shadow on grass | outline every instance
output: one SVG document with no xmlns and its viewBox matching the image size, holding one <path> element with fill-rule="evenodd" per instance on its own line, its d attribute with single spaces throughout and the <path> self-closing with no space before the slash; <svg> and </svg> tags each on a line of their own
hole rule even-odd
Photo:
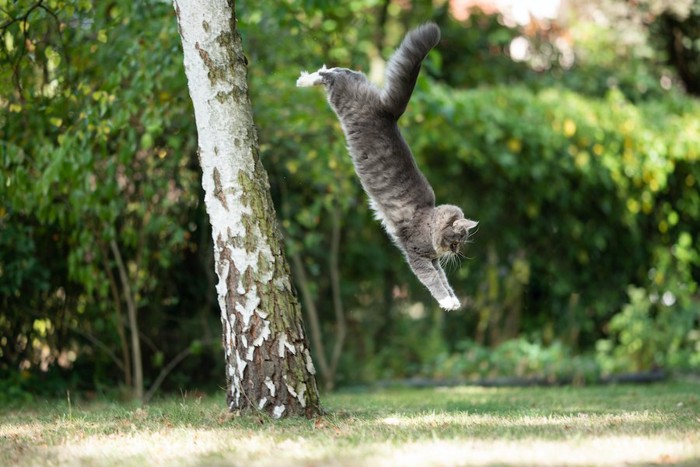
<svg viewBox="0 0 700 467">
<path fill-rule="evenodd" d="M 5 412 L 0 430 L 0 464 L 37 460 L 47 455 L 66 460 L 82 459 L 91 462 L 108 451 L 112 462 L 141 459 L 163 452 L 175 460 L 179 454 L 171 450 L 176 446 L 189 459 L 209 458 L 226 463 L 228 459 L 273 459 L 280 454 L 274 446 L 288 446 L 287 459 L 320 462 L 337 459 L 372 461 L 384 458 L 400 463 L 408 454 L 422 460 L 426 449 L 444 457 L 447 466 L 467 453 L 477 452 L 496 463 L 518 463 L 519 458 L 495 457 L 492 452 L 529 452 L 534 448 L 540 457 L 531 460 L 537 465 L 553 451 L 559 460 L 568 464 L 567 449 L 573 449 L 571 456 L 587 456 L 589 451 L 618 452 L 611 459 L 627 464 L 655 462 L 668 463 L 700 461 L 700 437 L 700 385 L 688 383 L 665 383 L 657 386 L 630 386 L 535 388 L 486 388 L 466 387 L 414 389 L 353 390 L 324 395 L 327 415 L 313 420 L 299 419 L 272 420 L 262 413 L 234 417 L 226 411 L 224 394 L 192 399 L 174 398 L 157 401 L 147 406 L 101 402 L 68 406 L 65 400 L 36 404 L 27 410 Z M 601 458 L 592 456 L 589 463 L 598 464 Z"/>
</svg>

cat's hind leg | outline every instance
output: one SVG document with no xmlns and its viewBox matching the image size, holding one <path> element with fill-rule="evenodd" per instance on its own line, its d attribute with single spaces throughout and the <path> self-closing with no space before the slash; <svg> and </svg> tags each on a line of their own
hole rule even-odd
<svg viewBox="0 0 700 467">
<path fill-rule="evenodd" d="M 302 71 L 300 77 L 297 79 L 296 84 L 297 87 L 309 87 L 324 84 L 324 78 L 320 73 L 328 71 L 328 70 L 324 64 L 320 69 L 312 73 L 309 73 L 305 71 Z"/>
</svg>

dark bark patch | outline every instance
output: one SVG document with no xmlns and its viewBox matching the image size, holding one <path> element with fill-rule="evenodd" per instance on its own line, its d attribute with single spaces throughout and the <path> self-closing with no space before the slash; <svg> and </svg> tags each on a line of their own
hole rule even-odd
<svg viewBox="0 0 700 467">
<path fill-rule="evenodd" d="M 215 85 L 217 82 L 229 79 L 233 76 L 233 70 L 228 70 L 226 66 L 218 66 L 210 56 L 210 54 L 200 46 L 199 42 L 195 42 L 195 49 L 198 51 L 199 55 L 208 71 L 207 75 L 212 85 Z"/>
<path fill-rule="evenodd" d="M 268 275 L 273 270 L 273 266 L 261 250 L 258 253 L 258 266 L 260 274 L 264 276 Z"/>
<path fill-rule="evenodd" d="M 270 336 L 264 337 L 264 333 L 266 329 L 265 322 L 258 314 L 254 313 L 250 321 L 250 327 L 248 333 L 250 342 L 256 342 L 262 335 L 263 341 L 258 345 L 261 350 L 264 346 L 265 340 L 269 340 Z"/>
<path fill-rule="evenodd" d="M 246 90 L 239 86 L 233 85 L 230 90 L 225 92 L 221 91 L 217 92 L 215 97 L 217 101 L 223 104 L 228 101 L 239 102 L 246 97 Z"/>
<path fill-rule="evenodd" d="M 213 174 L 214 184 L 214 195 L 221 203 L 227 211 L 229 210 L 224 192 L 222 186 L 221 181 L 221 177 L 220 173 L 217 168 L 214 168 Z"/>
<path fill-rule="evenodd" d="M 215 98 L 218 102 L 222 104 L 226 102 L 231 96 L 230 97 L 230 92 L 226 92 L 220 91 L 216 94 Z"/>
<path fill-rule="evenodd" d="M 216 43 L 220 46 L 229 50 L 233 50 L 234 44 L 234 32 L 222 32 L 216 39 Z"/>
<path fill-rule="evenodd" d="M 248 214 L 244 213 L 241 218 L 241 222 L 242 222 L 245 229 L 245 237 L 243 240 L 244 247 L 247 253 L 251 254 L 255 252 L 258 248 L 258 244 L 260 240 L 255 234 L 254 226 L 255 222 L 254 217 Z"/>
<path fill-rule="evenodd" d="M 200 57 L 204 62 L 207 67 L 208 68 L 212 67 L 213 63 L 209 56 L 208 52 L 201 48 L 199 42 L 195 42 L 195 49 L 197 50 Z"/>
<path fill-rule="evenodd" d="M 173 2 L 175 3 L 175 11 L 177 19 L 177 22 L 178 32 L 180 36 L 181 38 L 182 36 L 182 31 L 180 23 L 180 15 L 181 11 L 178 3 L 177 2 Z"/>
<path fill-rule="evenodd" d="M 243 277 L 243 286 L 246 290 L 250 290 L 253 286 L 255 283 L 255 277 L 254 277 L 252 268 L 248 267 L 247 267 Z"/>
<path fill-rule="evenodd" d="M 226 247 L 226 241 L 220 233 L 216 240 L 216 244 L 219 257 L 217 263 L 217 270 L 220 280 L 225 280 L 227 284 L 227 293 L 224 299 L 227 305 L 227 310 L 231 310 L 235 309 L 235 291 L 236 289 L 234 284 L 238 284 L 241 275 L 231 257 L 231 253 L 230 249 Z M 224 334 L 223 341 L 226 349 L 231 349 L 234 353 L 237 347 L 236 342 L 236 336 L 242 335 L 231 331 L 228 335 Z M 224 269 L 226 264 L 228 264 L 228 275 L 224 277 Z M 233 359 L 226 363 L 234 365 L 237 360 Z M 228 305 L 231 300 L 234 301 L 233 306 Z"/>
</svg>

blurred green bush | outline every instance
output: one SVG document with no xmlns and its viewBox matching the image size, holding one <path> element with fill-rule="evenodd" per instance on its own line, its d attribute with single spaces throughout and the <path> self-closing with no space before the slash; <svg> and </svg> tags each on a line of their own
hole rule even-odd
<svg viewBox="0 0 700 467">
<path fill-rule="evenodd" d="M 654 360 L 643 359 L 636 365 L 623 364 L 628 343 L 616 341 L 618 368 L 642 370 L 659 365 L 697 369 L 697 357 L 686 361 L 677 352 L 698 353 L 687 334 L 698 327 L 697 277 L 698 273 L 697 234 L 700 230 L 700 198 L 698 192 L 700 146 L 699 103 L 679 95 L 635 105 L 614 89 L 603 99 L 588 98 L 564 89 L 552 88 L 537 92 L 518 86 L 459 91 L 423 77 L 401 125 L 419 163 L 434 186 L 438 201 L 458 204 L 481 224 L 462 268 L 452 273 L 457 292 L 470 298 L 464 310 L 451 313 L 444 320 L 460 328 L 460 334 L 449 324 L 443 345 L 451 349 L 468 334 L 479 343 L 493 346 L 522 335 L 537 336 L 547 345 L 557 340 L 570 349 L 592 349 L 598 340 L 634 331 L 622 322 L 629 308 L 626 290 L 630 284 L 662 295 L 671 293 L 685 299 L 663 305 L 667 315 L 682 316 L 676 330 L 666 334 L 656 325 L 647 329 L 656 339 L 640 339 L 645 350 L 665 354 Z M 276 175 L 297 187 L 287 189 L 308 199 L 281 198 L 286 222 L 307 227 L 290 231 L 289 242 L 312 246 L 308 238 L 317 238 L 318 251 L 311 250 L 307 262 L 316 257 L 317 283 L 323 288 L 323 255 L 324 209 L 343 209 L 348 241 L 343 250 L 343 272 L 350 294 L 360 295 L 359 285 L 371 278 L 383 279 L 381 268 L 399 271 L 393 280 L 407 284 L 410 296 L 391 302 L 400 307 L 419 299 L 434 306 L 417 282 L 399 270 L 405 269 L 402 258 L 391 250 L 378 253 L 375 245 L 390 248 L 364 206 L 364 197 L 355 186 L 342 188 L 352 176 L 335 121 L 319 97 L 313 97 L 291 111 L 316 115 L 299 134 L 265 131 L 267 151 L 262 156 L 288 162 L 267 164 L 283 172 Z M 387 344 L 397 359 L 405 358 L 404 371 L 431 347 L 429 327 L 402 353 L 402 339 Z M 325 197 L 341 199 L 318 208 L 310 223 L 309 208 Z M 327 176 L 339 178 L 335 184 L 320 183 L 316 171 L 326 169 Z M 370 303 L 381 303 L 381 290 L 376 287 Z M 349 359 L 353 368 L 368 355 Z M 265 97 L 259 94 L 254 102 L 265 108 Z M 268 128 L 288 128 L 282 120 Z M 349 240 L 363 244 L 363 249 L 354 249 Z M 364 346 L 349 345 L 349 353 Z M 334 134 L 318 126 L 332 126 Z M 299 161 L 293 154 L 308 154 Z M 388 368 L 401 366 L 387 361 Z"/>
</svg>

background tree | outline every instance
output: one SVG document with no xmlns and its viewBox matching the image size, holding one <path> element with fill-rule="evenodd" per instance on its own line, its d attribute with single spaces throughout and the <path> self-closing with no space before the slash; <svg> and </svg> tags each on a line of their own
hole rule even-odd
<svg viewBox="0 0 700 467">
<path fill-rule="evenodd" d="M 219 281 L 217 287 L 223 330 L 223 341 L 226 358 L 227 398 L 229 410 L 263 410 L 275 417 L 304 414 L 312 416 L 320 414 L 320 403 L 314 375 L 315 371 L 302 324 L 300 307 L 293 290 L 270 195 L 267 175 L 260 161 L 259 147 L 247 89 L 247 60 L 243 52 L 232 3 L 223 0 L 201 1 L 175 0 L 174 4 L 184 51 L 184 62 L 196 118 L 205 202 L 212 227 L 216 270 Z"/>
</svg>

